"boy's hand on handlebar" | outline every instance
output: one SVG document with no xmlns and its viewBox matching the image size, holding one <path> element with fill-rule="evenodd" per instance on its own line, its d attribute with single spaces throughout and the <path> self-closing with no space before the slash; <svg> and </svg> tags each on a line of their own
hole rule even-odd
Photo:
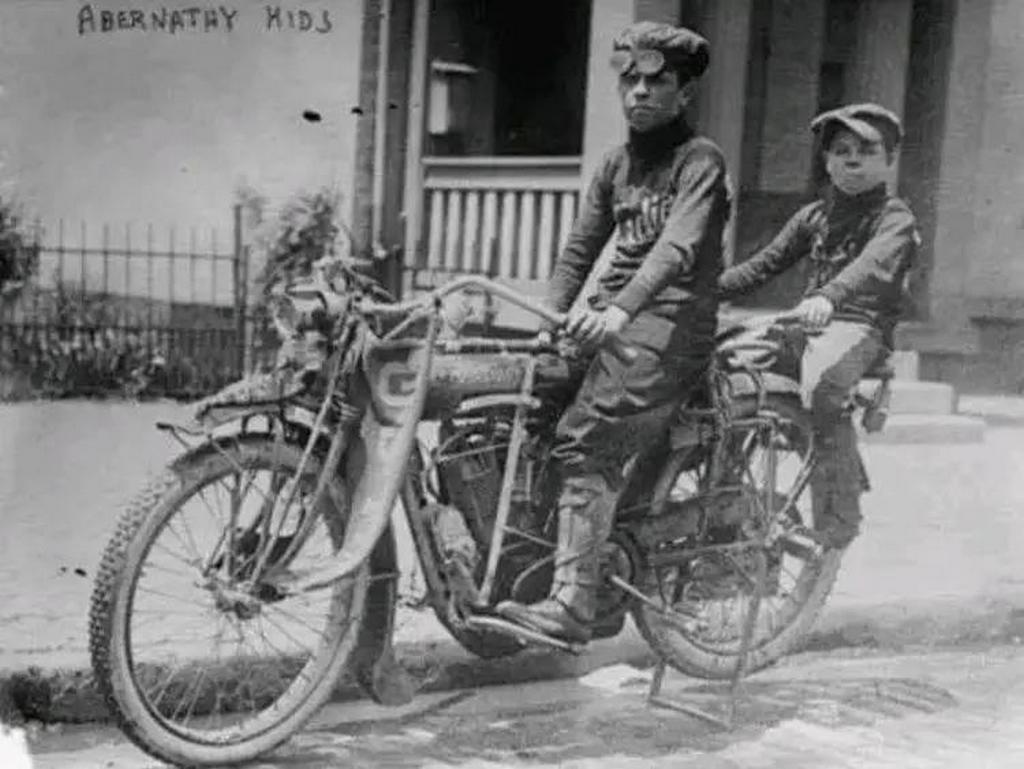
<svg viewBox="0 0 1024 769">
<path fill-rule="evenodd" d="M 829 323 L 834 313 L 835 309 L 831 301 L 824 296 L 816 295 L 804 299 L 795 309 L 792 314 L 799 318 L 808 328 L 816 330 L 821 329 Z"/>
<path fill-rule="evenodd" d="M 595 346 L 601 344 L 610 337 L 618 337 L 629 323 L 629 315 L 619 307 L 612 305 L 602 311 L 595 311 L 588 308 L 577 308 L 570 311 L 566 325 L 566 332 L 575 340 L 583 346 Z"/>
</svg>

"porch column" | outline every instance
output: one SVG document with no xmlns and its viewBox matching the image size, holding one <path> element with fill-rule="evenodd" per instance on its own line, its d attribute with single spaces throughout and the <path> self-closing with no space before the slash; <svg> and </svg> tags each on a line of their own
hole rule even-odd
<svg viewBox="0 0 1024 769">
<path fill-rule="evenodd" d="M 818 108 L 818 86 L 824 41 L 826 5 L 825 0 L 790 0 L 773 4 L 769 54 L 766 62 L 765 117 L 761 140 L 760 189 L 765 192 L 782 193 L 802 192 L 807 189 L 812 169 L 812 138 L 808 126 Z"/>
<path fill-rule="evenodd" d="M 913 0 L 861 0 L 858 6 L 859 15 L 856 50 L 848 88 L 848 101 L 870 100 L 878 102 L 902 117 L 906 90 L 906 79 L 909 62 L 911 27 L 913 12 Z"/>
<path fill-rule="evenodd" d="M 861 0 L 858 7 L 857 45 L 845 101 L 871 101 L 881 104 L 903 118 L 910 53 L 911 26 L 913 17 L 913 0 Z M 890 182 L 890 187 L 895 190 L 895 177 Z M 893 175 L 898 174 L 898 164 Z"/>
<path fill-rule="evenodd" d="M 613 41 L 620 31 L 631 24 L 635 18 L 634 0 L 592 0 L 583 144 L 581 163 L 581 202 L 589 187 L 594 172 L 605 153 L 626 140 L 627 132 L 617 90 L 617 83 L 609 64 Z M 595 264 L 574 304 L 579 305 L 594 291 L 598 275 L 602 273 L 611 255 L 614 239 L 610 239 L 604 251 Z"/>
<path fill-rule="evenodd" d="M 634 20 L 639 21 L 650 21 L 677 25 L 680 20 L 680 8 L 682 0 L 635 0 L 635 9 Z"/>
<path fill-rule="evenodd" d="M 988 74 L 984 86 L 978 89 L 983 95 L 983 108 L 969 114 L 980 127 L 980 145 L 976 169 L 976 190 L 974 208 L 977 225 L 976 238 L 963 256 L 967 274 L 966 287 L 972 315 L 1022 323 L 1024 319 L 1024 261 L 1021 257 L 1021 243 L 1024 232 L 1024 206 L 1021 201 L 1021 181 L 1024 177 L 1024 106 L 1021 84 L 1024 80 L 1024 51 L 1019 44 L 1024 31 L 1024 4 L 1018 0 L 992 0 L 988 33 L 989 56 L 986 65 L 974 64 Z"/>
<path fill-rule="evenodd" d="M 609 65 L 613 41 L 619 32 L 634 21 L 634 0 L 593 0 L 591 13 L 582 162 L 582 183 L 584 193 L 602 156 L 609 150 L 626 139 L 626 129 L 619 102 L 616 80 Z"/>
<path fill-rule="evenodd" d="M 740 182 L 744 132 L 751 17 L 753 0 L 732 0 L 728 3 L 710 4 L 703 28 L 711 46 L 711 63 L 701 85 L 699 113 L 702 117 L 701 129 L 722 148 L 733 189 L 733 202 L 732 215 L 726 237 L 726 263 L 731 264 L 734 256 L 738 197 Z"/>
<path fill-rule="evenodd" d="M 983 218 L 991 203 L 979 207 L 986 193 L 979 167 L 986 110 L 986 83 L 989 77 L 990 27 L 994 0 L 972 0 L 958 3 L 953 23 L 952 48 L 941 151 L 941 168 L 935 197 L 936 217 L 930 290 L 930 315 L 935 326 L 955 334 L 969 329 L 966 296 L 966 286 L 972 262 L 979 257 L 977 247 Z M 1006 33 L 1013 37 L 1018 30 L 1011 30 Z M 1006 5 L 1014 4 L 1017 0 L 1007 0 Z"/>
</svg>

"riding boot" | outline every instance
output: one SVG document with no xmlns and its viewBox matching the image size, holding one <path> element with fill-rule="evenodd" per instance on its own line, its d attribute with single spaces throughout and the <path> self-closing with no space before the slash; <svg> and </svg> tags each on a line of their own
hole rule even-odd
<svg viewBox="0 0 1024 769">
<path fill-rule="evenodd" d="M 852 421 L 844 416 L 833 428 L 823 435 L 818 435 L 818 459 L 811 477 L 812 505 L 816 530 L 826 547 L 845 550 L 859 534 L 862 517 L 860 506 L 860 496 L 868 487 Z"/>
<path fill-rule="evenodd" d="M 589 641 L 596 610 L 597 595 L 600 579 L 600 550 L 611 532 L 617 496 L 600 475 L 567 479 L 558 504 L 558 541 L 552 587 L 549 598 L 529 606 L 508 600 L 498 605 L 497 611 L 512 621 L 556 638 L 581 643 Z"/>
</svg>

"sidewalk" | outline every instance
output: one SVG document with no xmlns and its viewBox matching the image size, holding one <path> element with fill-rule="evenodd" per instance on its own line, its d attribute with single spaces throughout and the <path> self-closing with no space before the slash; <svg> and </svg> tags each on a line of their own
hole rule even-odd
<svg viewBox="0 0 1024 769">
<path fill-rule="evenodd" d="M 833 595 L 809 644 L 813 648 L 858 645 L 893 647 L 1013 639 L 1024 634 L 1024 436 L 1023 428 L 992 426 L 980 444 L 906 446 L 881 444 L 864 447 L 873 490 L 865 499 L 867 521 L 863 535 L 850 550 Z M 14 693 L 21 704 L 28 694 L 39 701 L 35 716 L 89 721 L 103 715 L 88 682 L 85 621 L 94 568 L 122 502 L 174 449 L 150 424 L 181 412 L 174 405 L 41 404 L 33 407 L 0 407 L 0 458 L 17 472 L 0 476 L 0 499 L 7 528 L 0 549 L 0 675 L 38 669 L 34 675 L 17 679 L 28 686 Z M 648 660 L 649 652 L 631 628 L 617 639 L 598 643 L 580 658 L 532 650 L 509 660 L 481 661 L 462 651 L 429 614 L 404 611 L 397 635 L 399 656 L 428 690 L 579 675 L 612 662 Z"/>
</svg>

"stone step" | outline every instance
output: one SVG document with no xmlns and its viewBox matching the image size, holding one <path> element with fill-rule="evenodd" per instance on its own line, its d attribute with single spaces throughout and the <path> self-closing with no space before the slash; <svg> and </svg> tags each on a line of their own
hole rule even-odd
<svg viewBox="0 0 1024 769">
<path fill-rule="evenodd" d="M 896 378 L 892 382 L 892 398 L 890 406 L 890 414 L 952 414 L 956 412 L 956 392 L 951 385 L 944 383 L 908 380 Z"/>
<path fill-rule="evenodd" d="M 899 380 L 918 380 L 920 369 L 920 356 L 918 352 L 914 350 L 897 350 L 892 353 L 891 362 L 895 370 L 895 377 Z"/>
<path fill-rule="evenodd" d="M 863 441 L 870 443 L 881 444 L 956 444 L 979 443 L 984 441 L 986 425 L 985 421 L 976 417 L 953 414 L 890 414 L 883 431 L 879 433 L 867 433 L 858 427 Z"/>
</svg>

